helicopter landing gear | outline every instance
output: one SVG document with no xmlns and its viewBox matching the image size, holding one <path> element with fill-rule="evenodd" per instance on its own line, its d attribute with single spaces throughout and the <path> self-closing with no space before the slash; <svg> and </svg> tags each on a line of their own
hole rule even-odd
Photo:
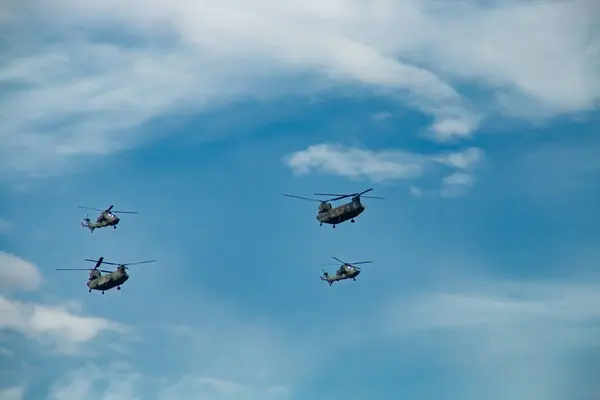
<svg viewBox="0 0 600 400">
<path fill-rule="evenodd" d="M 355 220 L 353 219 L 351 219 L 351 223 L 355 223 Z"/>
<path fill-rule="evenodd" d="M 120 285 L 119 287 L 118 285 L 117 290 L 121 290 Z"/>
<path fill-rule="evenodd" d="M 320 226 L 322 226 L 322 223 L 320 223 Z"/>
<path fill-rule="evenodd" d="M 115 225 L 114 224 L 113 229 L 117 229 L 117 226 Z"/>
<path fill-rule="evenodd" d="M 353 278 L 353 281 L 356 281 L 356 278 Z"/>
<path fill-rule="evenodd" d="M 104 291 L 100 292 L 103 294 L 101 295 L 104 295 Z"/>
<path fill-rule="evenodd" d="M 88 291 L 90 294 L 92 290 L 90 289 Z"/>
<path fill-rule="evenodd" d="M 334 229 L 336 226 L 336 225 L 332 225 Z"/>
</svg>

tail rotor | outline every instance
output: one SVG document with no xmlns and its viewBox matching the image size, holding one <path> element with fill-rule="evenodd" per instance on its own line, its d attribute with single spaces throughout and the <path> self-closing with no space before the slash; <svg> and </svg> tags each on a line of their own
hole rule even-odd
<svg viewBox="0 0 600 400">
<path fill-rule="evenodd" d="M 90 220 L 88 216 L 88 214 L 86 214 L 82 220 L 81 224 L 82 226 L 83 227 L 87 228 L 91 231 L 89 232 L 93 232 L 94 228 L 90 226 Z"/>
</svg>

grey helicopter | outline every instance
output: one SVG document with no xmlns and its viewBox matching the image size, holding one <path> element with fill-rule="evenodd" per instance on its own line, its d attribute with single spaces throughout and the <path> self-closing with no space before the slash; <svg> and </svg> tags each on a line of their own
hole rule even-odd
<svg viewBox="0 0 600 400">
<path fill-rule="evenodd" d="M 92 233 L 95 229 L 112 226 L 115 230 L 121 219 L 115 215 L 115 213 L 128 214 L 138 214 L 137 212 L 112 210 L 114 206 L 112 205 L 105 210 L 98 209 L 89 207 L 77 206 L 77 207 L 101 212 L 97 218 L 96 222 L 91 222 L 87 215 L 83 219 L 81 226 L 88 228 Z"/>
<path fill-rule="evenodd" d="M 93 290 L 101 291 L 102 295 L 106 291 L 116 287 L 118 291 L 121 290 L 121 286 L 130 278 L 126 271 L 128 265 L 134 265 L 154 262 L 157 260 L 152 260 L 130 263 L 123 263 L 123 264 L 104 261 L 104 257 L 100 257 L 98 260 L 88 259 L 84 260 L 96 263 L 95 267 L 86 269 L 84 268 L 60 268 L 55 270 L 60 271 L 89 270 L 89 278 L 86 284 L 90 293 Z M 114 265 L 118 266 L 115 271 L 111 271 L 99 269 L 98 268 L 102 263 L 110 265 Z M 106 273 L 103 276 L 101 272 Z"/>
<path fill-rule="evenodd" d="M 323 281 L 326 281 L 331 286 L 335 282 L 348 279 L 355 281 L 358 276 L 361 272 L 361 268 L 356 266 L 360 264 L 369 264 L 373 261 L 365 261 L 350 263 L 345 262 L 335 257 L 332 258 L 342 264 L 333 276 L 327 272 L 323 270 L 323 275 L 319 278 Z"/>
<path fill-rule="evenodd" d="M 361 197 L 375 199 L 385 199 L 381 197 L 367 196 L 362 195 L 373 190 L 372 188 L 359 193 L 347 194 L 335 194 L 315 193 L 316 196 L 337 196 L 328 200 L 324 200 L 302 197 L 288 194 L 284 194 L 284 196 L 303 200 L 319 202 L 318 214 L 317 214 L 316 218 L 320 223 L 320 227 L 324 224 L 331 224 L 335 229 L 335 226 L 349 220 L 351 223 L 355 223 L 355 218 L 365 211 L 366 207 L 361 202 Z M 351 196 L 351 201 L 347 203 L 334 207 L 332 207 L 331 202 L 343 199 Z"/>
</svg>

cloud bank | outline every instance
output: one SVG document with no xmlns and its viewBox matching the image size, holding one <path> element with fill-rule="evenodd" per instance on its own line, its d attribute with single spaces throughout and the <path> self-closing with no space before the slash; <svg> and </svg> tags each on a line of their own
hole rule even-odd
<svg viewBox="0 0 600 400">
<path fill-rule="evenodd" d="M 74 157 L 106 154 L 132 147 L 153 136 L 144 127 L 154 119 L 179 113 L 196 113 L 243 99 L 266 100 L 289 94 L 311 94 L 352 86 L 393 99 L 432 116 L 431 135 L 439 140 L 469 136 L 487 115 L 498 113 L 530 119 L 593 110 L 600 94 L 599 33 L 594 19 L 598 12 L 597 2 L 578 0 L 568 2 L 498 1 L 484 5 L 475 2 L 446 4 L 427 0 L 388 1 L 339 0 L 325 3 L 313 1 L 227 0 L 218 2 L 189 0 L 141 2 L 50 0 L 40 4 L 29 2 L 12 4 L 5 29 L 14 39 L 0 68 L 1 99 L 0 145 L 4 169 L 37 175 L 50 173 Z M 45 34 L 38 39 L 23 34 L 32 25 Z M 482 88 L 480 94 L 473 92 L 475 86 Z"/>
</svg>

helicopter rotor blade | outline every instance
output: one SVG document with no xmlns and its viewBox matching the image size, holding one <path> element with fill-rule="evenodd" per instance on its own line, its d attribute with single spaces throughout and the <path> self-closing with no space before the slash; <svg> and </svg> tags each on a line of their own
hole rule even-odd
<svg viewBox="0 0 600 400">
<path fill-rule="evenodd" d="M 96 262 L 96 264 L 94 268 L 93 267 L 94 271 L 96 269 L 103 263 L 104 257 L 101 257 L 97 260 L 89 259 L 85 259 L 85 261 Z"/>
<path fill-rule="evenodd" d="M 93 208 L 81 206 L 78 205 L 77 207 L 79 208 L 91 210 L 102 212 L 106 210 L 96 209 L 98 208 Z"/>
<path fill-rule="evenodd" d="M 115 214 L 113 213 L 128 214 L 138 214 L 138 212 L 122 211 L 117 210 L 113 210 L 112 213 Z"/>
<path fill-rule="evenodd" d="M 376 199 L 384 199 L 386 198 L 374 196 L 361 196 L 361 198 Z"/>
<path fill-rule="evenodd" d="M 142 261 L 138 262 L 128 263 L 120 264 L 125 267 L 128 265 L 135 265 L 147 263 L 152 263 L 157 261 L 155 260 L 148 260 L 146 261 Z"/>
<path fill-rule="evenodd" d="M 358 196 L 362 196 L 364 194 L 373 190 L 373 188 L 369 188 L 371 189 L 368 189 L 360 193 L 355 194 Z"/>
<path fill-rule="evenodd" d="M 324 201 L 329 202 L 330 202 L 339 200 L 353 196 L 352 194 L 343 195 L 337 194 L 330 194 L 316 193 L 313 195 L 324 196 L 337 196 L 335 197 Z"/>
<path fill-rule="evenodd" d="M 110 207 L 105 210 L 105 212 L 110 212 L 114 206 L 115 205 L 111 205 Z"/>
<path fill-rule="evenodd" d="M 82 270 L 88 271 L 93 270 L 90 268 L 57 268 L 56 271 L 84 271 Z"/>
<path fill-rule="evenodd" d="M 371 261 L 361 261 L 363 262 L 349 263 L 351 265 L 368 264 L 372 263 L 372 261 Z"/>
<path fill-rule="evenodd" d="M 111 273 L 115 271 L 103 270 L 99 270 L 101 269 L 97 270 L 105 273 Z"/>
<path fill-rule="evenodd" d="M 334 259 L 339 262 L 343 264 L 349 264 L 335 257 L 331 257 Z"/>
<path fill-rule="evenodd" d="M 284 196 L 294 198 L 301 199 L 309 201 L 315 201 L 321 203 L 325 202 L 322 200 L 309 198 L 298 196 L 287 194 L 283 194 Z"/>
</svg>

